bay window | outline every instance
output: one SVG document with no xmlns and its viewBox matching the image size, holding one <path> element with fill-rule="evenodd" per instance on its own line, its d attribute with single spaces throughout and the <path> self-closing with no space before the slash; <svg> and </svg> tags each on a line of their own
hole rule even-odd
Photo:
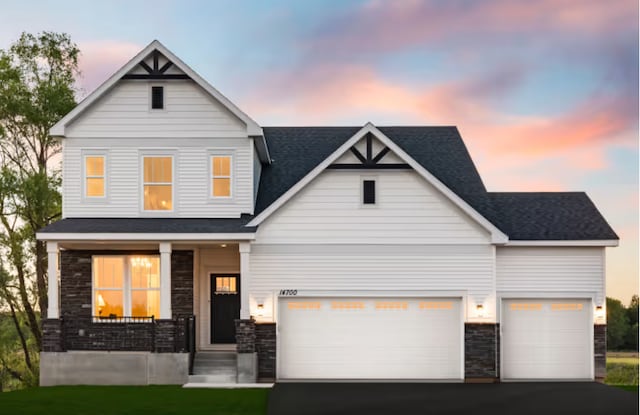
<svg viewBox="0 0 640 415">
<path fill-rule="evenodd" d="M 142 317 L 160 317 L 160 262 L 158 256 L 94 256 L 92 261 L 93 277 L 93 315 L 99 318 Z"/>
</svg>

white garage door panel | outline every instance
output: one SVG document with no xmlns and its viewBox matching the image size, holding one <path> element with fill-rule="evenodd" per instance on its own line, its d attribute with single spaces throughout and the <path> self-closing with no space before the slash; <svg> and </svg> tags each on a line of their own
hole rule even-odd
<svg viewBox="0 0 640 415">
<path fill-rule="evenodd" d="M 592 342 L 591 325 L 591 300 L 559 299 L 518 299 L 516 300 L 503 300 L 502 326 L 503 378 L 509 379 L 591 379 Z"/>
<path fill-rule="evenodd" d="M 278 332 L 279 342 L 279 378 L 284 379 L 460 379 L 462 375 L 462 324 L 461 301 L 455 298 L 282 298 L 279 304 Z"/>
</svg>

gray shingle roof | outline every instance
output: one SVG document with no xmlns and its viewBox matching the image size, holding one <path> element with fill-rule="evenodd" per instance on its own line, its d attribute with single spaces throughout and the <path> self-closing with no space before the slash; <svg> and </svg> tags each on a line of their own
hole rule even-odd
<svg viewBox="0 0 640 415">
<path fill-rule="evenodd" d="M 488 193 L 456 127 L 380 127 L 378 128 L 421 165 L 482 215 L 508 235 L 511 240 L 602 240 L 617 239 L 617 236 L 585 193 Z M 255 215 L 263 211 L 362 128 L 358 126 L 350 127 L 262 127 L 273 163 L 263 167 L 256 204 Z M 59 221 L 39 231 L 41 232 L 80 233 L 218 233 L 254 232 L 256 228 L 247 228 L 243 226 L 253 218 L 247 214 L 238 219 L 125 218 L 70 218 Z"/>
<path fill-rule="evenodd" d="M 588 196 L 583 192 L 492 192 L 488 194 L 493 203 L 496 214 L 488 219 L 509 236 L 509 240 L 618 240 L 617 235 L 602 216 Z"/>
<path fill-rule="evenodd" d="M 66 218 L 51 224 L 38 231 L 46 233 L 248 233 L 255 232 L 256 228 L 243 226 L 250 221 L 251 216 L 245 214 L 240 218 L 231 218 L 227 219 L 215 218 Z"/>
</svg>

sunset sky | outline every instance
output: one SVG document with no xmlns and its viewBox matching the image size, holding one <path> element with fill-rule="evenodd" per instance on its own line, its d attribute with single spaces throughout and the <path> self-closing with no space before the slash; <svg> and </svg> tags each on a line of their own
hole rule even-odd
<svg viewBox="0 0 640 415">
<path fill-rule="evenodd" d="M 626 303 L 638 289 L 638 9 L 637 0 L 560 0 L 308 1 L 74 1 L 25 1 L 5 3 L 0 14 L 0 48 L 7 48 L 23 31 L 34 32 L 48 30 L 69 33 L 82 50 L 80 86 L 85 96 L 154 38 L 159 40 L 262 125 L 364 125 L 368 120 L 377 125 L 457 125 L 489 191 L 586 191 L 621 238 L 620 247 L 607 249 L 607 294 Z"/>
</svg>

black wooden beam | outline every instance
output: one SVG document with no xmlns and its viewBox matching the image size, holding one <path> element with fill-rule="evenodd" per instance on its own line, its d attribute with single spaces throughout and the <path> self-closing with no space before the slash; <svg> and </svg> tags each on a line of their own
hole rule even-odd
<svg viewBox="0 0 640 415">
<path fill-rule="evenodd" d="M 389 170 L 408 169 L 412 168 L 407 164 L 402 163 L 386 164 L 370 164 L 368 163 L 364 164 L 342 163 L 332 164 L 327 167 L 330 169 L 343 169 L 352 170 L 367 169 L 378 170 L 376 169 L 385 170 Z"/>
<path fill-rule="evenodd" d="M 366 140 L 366 160 L 368 161 L 372 161 L 372 150 L 373 152 L 372 143 L 372 137 L 371 133 L 367 133 Z"/>
<path fill-rule="evenodd" d="M 122 77 L 122 79 L 135 80 L 161 80 L 192 79 L 188 75 L 184 74 L 127 74 Z"/>
<path fill-rule="evenodd" d="M 359 150 L 354 147 L 351 147 L 350 149 L 353 154 L 363 163 L 366 163 L 367 161 L 363 155 L 361 154 Z"/>
<path fill-rule="evenodd" d="M 391 150 L 387 147 L 385 147 L 373 158 L 373 162 L 376 163 L 377 163 Z"/>
<path fill-rule="evenodd" d="M 142 61 L 138 64 L 150 74 L 153 72 L 152 68 L 143 61 Z"/>
<path fill-rule="evenodd" d="M 153 74 L 158 73 L 159 67 L 159 52 L 156 50 L 154 50 L 153 55 Z"/>
<path fill-rule="evenodd" d="M 169 61 L 165 63 L 159 70 L 160 73 L 164 73 L 174 64 L 170 61 Z"/>
</svg>

